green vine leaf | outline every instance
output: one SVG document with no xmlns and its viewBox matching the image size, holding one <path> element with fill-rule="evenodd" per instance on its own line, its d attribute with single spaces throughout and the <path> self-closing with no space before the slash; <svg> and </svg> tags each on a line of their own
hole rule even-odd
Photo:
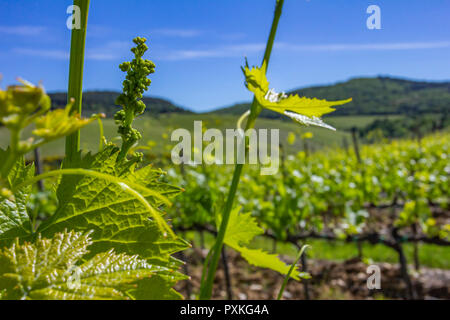
<svg viewBox="0 0 450 320">
<path fill-rule="evenodd" d="M 270 254 L 260 249 L 251 249 L 247 247 L 254 238 L 256 236 L 263 234 L 263 229 L 258 226 L 255 218 L 251 216 L 251 213 L 239 213 L 242 208 L 239 207 L 231 211 L 230 215 L 228 227 L 225 234 L 224 243 L 240 253 L 245 260 L 252 265 L 273 270 L 285 275 L 289 274 L 290 266 L 281 261 L 276 254 Z M 291 275 L 291 277 L 296 280 L 300 280 L 298 268 Z M 220 226 L 220 221 L 218 221 L 218 226 Z"/>
<path fill-rule="evenodd" d="M 0 245 L 9 245 L 16 237 L 25 238 L 31 237 L 32 229 L 30 219 L 27 211 L 26 206 L 31 190 L 31 186 L 27 186 L 19 189 L 8 197 L 0 197 Z M 20 158 L 13 166 L 6 180 L 4 187 L 10 190 L 24 181 L 34 176 L 34 164 L 26 166 L 24 159 Z M 0 159 L 6 152 L 0 149 Z"/>
<path fill-rule="evenodd" d="M 257 267 L 266 268 L 276 271 L 281 274 L 287 275 L 291 267 L 280 260 L 277 254 L 271 254 L 260 249 L 252 249 L 245 247 L 236 245 L 235 243 L 227 243 L 225 240 L 225 243 L 235 250 L 239 252 L 242 256 L 248 263 Z M 291 274 L 291 277 L 296 280 L 300 280 L 298 269 L 296 269 L 295 272 Z"/>
<path fill-rule="evenodd" d="M 34 244 L 28 243 L 20 244 L 18 240 L 10 247 L 0 251 L 0 287 L 6 288 L 2 295 L 3 299 L 53 299 L 62 300 L 85 299 L 125 299 L 134 298 L 133 294 L 140 288 L 139 282 L 157 276 L 161 280 L 170 276 L 170 269 L 150 264 L 146 261 L 137 257 L 124 254 L 117 254 L 112 250 L 96 255 L 87 261 L 83 260 L 88 252 L 88 248 L 92 243 L 90 233 L 66 232 L 54 234 L 53 239 L 44 239 L 39 236 Z"/>
<path fill-rule="evenodd" d="M 31 133 L 41 138 L 46 142 L 49 142 L 56 139 L 67 136 L 79 130 L 98 118 L 98 116 L 94 116 L 88 119 L 81 118 L 78 114 L 71 114 L 72 104 L 68 104 L 65 109 L 57 109 L 47 113 L 35 120 L 36 129 Z"/>
<path fill-rule="evenodd" d="M 137 254 L 142 258 L 157 264 L 176 269 L 179 264 L 169 256 L 174 253 L 185 249 L 190 246 L 183 240 L 174 236 L 165 236 L 146 207 L 137 199 L 124 191 L 121 185 L 107 180 L 88 176 L 69 176 L 62 178 L 57 191 L 59 206 L 52 218 L 46 221 L 38 228 L 38 232 L 49 237 L 66 229 L 73 229 L 81 231 L 93 230 L 92 237 L 93 243 L 90 249 L 91 255 L 114 248 L 117 253 Z M 84 168 L 117 177 L 125 181 L 141 183 L 153 191 L 152 195 L 143 191 L 142 195 L 156 210 L 164 203 L 161 198 L 155 196 L 155 192 L 165 196 L 173 196 L 177 191 L 175 187 L 168 186 L 159 181 L 160 174 L 147 168 L 136 170 L 136 163 L 131 161 L 117 161 L 119 149 L 113 146 L 107 146 L 104 150 L 95 156 L 89 155 L 79 161 Z M 161 211 L 156 213 L 162 215 Z"/>
<path fill-rule="evenodd" d="M 257 101 L 262 107 L 287 116 L 295 121 L 305 125 L 312 125 L 319 126 L 334 130 L 334 128 L 324 123 L 320 118 L 323 115 L 335 111 L 332 107 L 345 104 L 352 101 L 351 99 L 336 101 L 327 101 L 314 98 L 312 99 L 295 95 L 287 95 L 283 93 L 276 93 L 273 89 L 269 89 L 269 83 L 266 77 L 266 66 L 264 65 L 260 68 L 254 67 L 250 69 L 248 64 L 242 69 L 246 79 L 246 85 L 249 91 L 253 92 Z"/>
<path fill-rule="evenodd" d="M 50 109 L 51 102 L 42 85 L 36 86 L 25 80 L 19 78 L 20 85 L 13 85 L 8 87 L 6 91 L 0 90 L 0 122 L 13 126 L 18 124 L 17 121 L 19 115 L 27 115 L 35 113 L 39 108 L 41 113 Z"/>
<path fill-rule="evenodd" d="M 225 238 L 225 242 L 240 245 L 247 245 L 257 236 L 263 234 L 263 230 L 258 225 L 256 219 L 252 217 L 251 213 L 239 213 L 241 209 L 240 206 L 231 212 L 229 223 L 226 231 Z"/>
</svg>

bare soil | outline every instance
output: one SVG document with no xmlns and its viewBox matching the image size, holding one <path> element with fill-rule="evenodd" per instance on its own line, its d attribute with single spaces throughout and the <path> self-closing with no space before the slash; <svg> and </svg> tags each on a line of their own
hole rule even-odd
<svg viewBox="0 0 450 320">
<path fill-rule="evenodd" d="M 301 282 L 290 280 L 284 293 L 283 299 L 299 300 L 307 298 L 305 294 L 305 284 L 308 288 L 310 299 L 342 299 L 346 300 L 359 299 L 404 299 L 408 298 L 405 282 L 402 278 L 398 264 L 386 263 L 375 263 L 380 267 L 381 275 L 381 289 L 368 290 L 367 285 L 367 280 L 369 276 L 366 272 L 368 266 L 359 259 L 353 259 L 342 262 L 337 262 L 326 260 L 309 260 L 307 267 L 313 279 Z M 275 299 L 283 281 L 283 277 L 274 271 L 253 267 L 240 257 L 238 253 L 228 249 L 227 254 L 232 286 L 232 298 L 238 300 L 259 300 Z M 410 268 L 409 272 L 416 295 L 418 299 L 450 299 L 450 270 L 433 269 L 424 267 L 417 273 Z M 194 298 L 199 290 L 202 267 L 202 263 L 207 251 L 195 248 L 185 253 L 181 258 L 187 262 L 184 271 L 191 277 L 191 281 L 183 281 L 178 283 L 176 289 L 186 297 Z M 215 287 L 213 294 L 213 299 L 227 299 L 227 295 L 223 265 L 221 264 L 216 274 Z M 287 263 L 293 262 L 287 257 L 281 257 Z"/>
</svg>

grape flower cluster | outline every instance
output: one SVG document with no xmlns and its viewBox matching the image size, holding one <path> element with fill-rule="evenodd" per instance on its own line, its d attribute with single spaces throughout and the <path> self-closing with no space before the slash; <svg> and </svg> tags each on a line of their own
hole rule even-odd
<svg viewBox="0 0 450 320">
<path fill-rule="evenodd" d="M 155 71 L 155 64 L 151 61 L 142 58 L 145 53 L 148 49 L 145 38 L 137 37 L 132 41 L 137 45 L 130 50 L 134 53 L 135 57 L 131 62 L 123 62 L 119 67 L 122 71 L 127 73 L 126 78 L 123 82 L 123 93 L 119 95 L 115 103 L 123 107 L 123 109 L 117 112 L 114 117 L 116 123 L 119 127 L 118 131 L 122 138 L 121 158 L 125 158 L 129 151 L 136 143 L 142 137 L 140 132 L 132 127 L 132 123 L 135 117 L 141 114 L 145 111 L 146 106 L 142 100 L 144 92 L 147 91 L 152 81 L 147 77 Z"/>
</svg>

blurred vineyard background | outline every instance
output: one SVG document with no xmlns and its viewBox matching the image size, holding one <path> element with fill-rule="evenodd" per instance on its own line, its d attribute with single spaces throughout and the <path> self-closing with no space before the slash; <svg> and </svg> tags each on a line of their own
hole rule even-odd
<svg viewBox="0 0 450 320">
<path fill-rule="evenodd" d="M 289 282 L 284 299 L 366 299 L 450 298 L 450 182 L 450 134 L 449 129 L 450 83 L 427 83 L 385 78 L 356 79 L 337 85 L 297 90 L 301 94 L 334 100 L 352 96 L 355 100 L 348 106 L 341 107 L 334 115 L 325 118 L 326 122 L 336 127 L 338 132 L 300 126 L 290 121 L 284 121 L 268 111 L 258 120 L 256 128 L 280 128 L 280 171 L 274 176 L 261 176 L 259 166 L 247 166 L 238 192 L 236 205 L 242 206 L 242 212 L 251 212 L 266 230 L 252 245 L 281 255 L 282 260 L 291 263 L 300 247 L 305 244 L 312 246 L 302 260 L 301 269 L 311 273 L 312 278 L 301 283 Z M 176 143 L 170 141 L 171 132 L 178 128 L 192 129 L 194 120 L 202 120 L 205 128 L 235 128 L 237 117 L 249 108 L 245 103 L 208 113 L 198 114 L 180 108 L 163 99 L 146 98 L 148 112 L 135 123 L 144 138 L 138 150 L 144 153 L 146 161 L 164 169 L 166 182 L 185 188 L 167 212 L 175 229 L 193 244 L 193 248 L 178 257 L 189 262 L 183 269 L 193 280 L 178 283 L 179 290 L 187 297 L 193 297 L 198 291 L 203 260 L 212 243 L 216 223 L 214 216 L 221 208 L 230 183 L 233 167 L 225 165 L 174 165 L 170 158 L 170 151 Z M 249 267 L 233 252 L 224 250 L 214 298 L 255 299 L 273 299 L 284 278 L 274 272 Z M 91 92 L 84 95 L 84 114 L 103 112 L 110 116 L 117 110 L 113 102 L 117 94 L 113 92 Z M 29 205 L 44 221 L 57 205 L 51 191 L 54 182 L 48 180 L 32 198 Z M 64 152 L 63 141 L 56 141 L 40 149 L 42 166 L 58 167 Z M 82 131 L 82 150 L 98 150 L 99 124 L 93 123 Z M 368 290 L 366 269 L 369 264 L 379 264 L 382 274 L 380 290 Z M 114 121 L 109 117 L 103 121 L 105 136 L 110 141 L 118 140 Z M 65 104 L 65 93 L 51 94 L 54 108 Z M 0 127 L 0 147 L 6 147 L 9 138 L 6 130 Z"/>
</svg>

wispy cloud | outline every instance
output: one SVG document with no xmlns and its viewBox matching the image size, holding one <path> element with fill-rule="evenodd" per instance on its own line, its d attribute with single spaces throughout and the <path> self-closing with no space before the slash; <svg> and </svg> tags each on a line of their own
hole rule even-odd
<svg viewBox="0 0 450 320">
<path fill-rule="evenodd" d="M 24 25 L 20 26 L 0 26 L 0 33 L 5 34 L 11 35 L 26 36 L 36 36 L 42 34 L 46 29 L 46 27 L 40 26 L 35 26 Z"/>
<path fill-rule="evenodd" d="M 14 50 L 13 48 L 13 53 L 21 55 L 37 57 L 44 58 L 56 59 L 61 60 L 69 59 L 69 52 L 67 52 L 63 50 L 48 50 L 44 49 L 22 48 L 15 48 Z"/>
<path fill-rule="evenodd" d="M 111 27 L 103 25 L 91 24 L 89 24 L 88 29 L 87 36 L 93 38 L 105 37 L 110 35 L 113 31 L 113 30 Z"/>
<path fill-rule="evenodd" d="M 119 56 L 113 53 L 103 52 L 97 52 L 94 51 L 90 52 L 86 52 L 85 58 L 88 60 L 105 61 L 110 61 L 115 60 L 119 58 Z"/>
<path fill-rule="evenodd" d="M 310 45 L 298 45 L 287 43 L 277 43 L 276 46 L 279 49 L 302 52 L 315 51 L 353 51 L 376 50 L 382 51 L 399 50 L 406 50 L 429 49 L 450 48 L 450 41 L 437 41 L 435 42 L 410 42 L 388 43 L 380 43 L 358 44 L 332 44 Z"/>
<path fill-rule="evenodd" d="M 331 44 L 309 45 L 301 45 L 279 42 L 274 45 L 277 49 L 282 51 L 303 52 L 325 52 L 348 51 L 367 51 L 372 50 L 381 51 L 404 50 L 436 49 L 443 48 L 450 48 L 450 41 L 438 41 L 434 42 L 410 42 L 388 43 L 352 44 Z M 223 46 L 211 47 L 204 49 L 187 49 L 169 50 L 163 54 L 158 55 L 159 60 L 183 60 L 207 58 L 217 58 L 238 57 L 261 52 L 265 49 L 265 44 L 261 43 L 253 44 L 242 44 Z"/>
<path fill-rule="evenodd" d="M 217 37 L 225 40 L 232 41 L 241 40 L 247 37 L 247 34 L 242 32 L 237 32 L 239 33 L 219 33 Z"/>
<path fill-rule="evenodd" d="M 187 49 L 175 50 L 169 51 L 164 54 L 161 54 L 157 57 L 161 60 L 184 60 L 204 58 L 216 58 L 237 57 L 241 57 L 246 55 L 255 53 L 263 51 L 265 46 L 263 43 L 256 43 L 254 44 L 244 44 L 224 46 L 202 49 Z"/>
<path fill-rule="evenodd" d="M 59 60 L 69 60 L 70 54 L 68 51 L 60 50 L 32 49 L 33 48 L 17 48 L 13 49 L 14 54 L 36 57 Z M 101 61 L 114 60 L 118 58 L 118 56 L 112 53 L 105 52 L 87 51 L 85 55 L 85 60 L 94 60 Z"/>
<path fill-rule="evenodd" d="M 207 37 L 211 39 L 213 38 L 226 40 L 231 41 L 241 40 L 247 36 L 247 34 L 242 32 L 228 33 L 219 32 L 215 30 L 184 29 L 178 28 L 180 29 L 174 28 L 162 28 L 150 30 L 150 36 L 156 36 L 170 38 L 193 38 L 202 36 Z"/>
<path fill-rule="evenodd" d="M 274 45 L 280 51 L 305 52 L 327 52 L 350 51 L 367 51 L 371 50 L 380 51 L 405 50 L 437 49 L 444 48 L 450 48 L 450 41 L 439 41 L 435 42 L 413 42 L 391 43 L 353 44 L 333 44 L 311 45 L 301 45 L 279 42 Z M 221 58 L 240 57 L 263 52 L 265 45 L 264 43 L 252 43 L 248 44 L 243 44 L 216 46 L 199 49 L 169 49 L 163 52 L 155 52 L 156 58 L 162 60 L 176 61 L 209 58 Z M 86 51 L 86 59 L 100 61 L 116 60 L 125 56 L 133 43 L 126 41 L 111 41 L 100 47 L 94 48 L 88 48 Z M 28 48 L 16 48 L 12 50 L 16 54 L 62 60 L 69 59 L 70 55 L 68 51 Z"/>
<path fill-rule="evenodd" d="M 92 48 L 86 48 L 86 59 L 89 60 L 106 61 L 111 60 L 115 60 L 119 59 L 125 55 L 129 50 L 133 44 L 131 41 L 110 41 L 100 47 Z"/>
<path fill-rule="evenodd" d="M 85 56 L 86 60 L 106 61 L 115 60 L 121 58 L 124 54 L 130 47 L 132 44 L 128 42 L 124 41 L 112 41 L 105 44 L 104 46 L 96 48 L 87 48 Z M 36 49 L 38 48 L 13 48 L 13 53 L 21 55 L 61 60 L 68 60 L 70 57 L 70 52 L 63 50 Z"/>
<path fill-rule="evenodd" d="M 200 30 L 192 29 L 178 29 L 165 28 L 161 29 L 155 29 L 151 31 L 152 35 L 168 37 L 186 38 L 190 38 L 199 36 L 203 34 L 204 33 Z"/>
</svg>

